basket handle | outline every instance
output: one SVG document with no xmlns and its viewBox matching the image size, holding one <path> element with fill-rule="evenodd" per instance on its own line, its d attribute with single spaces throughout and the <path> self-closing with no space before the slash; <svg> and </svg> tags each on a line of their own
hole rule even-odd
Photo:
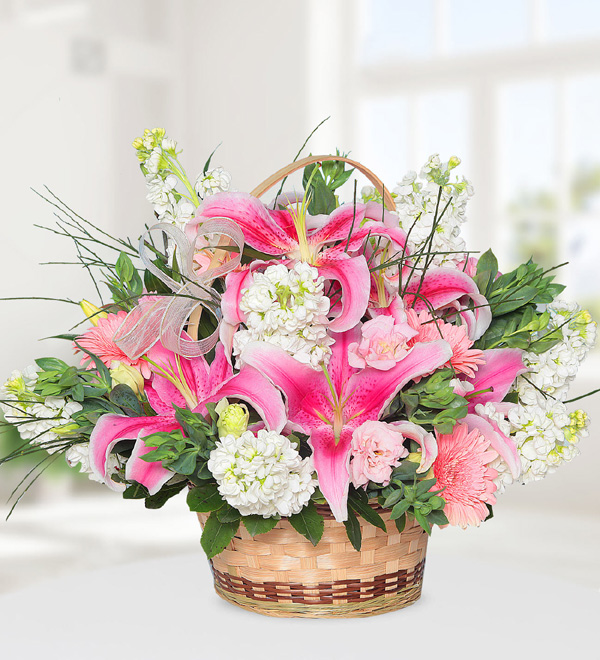
<svg viewBox="0 0 600 660">
<path fill-rule="evenodd" d="M 395 203 L 390 191 L 386 188 L 381 180 L 369 169 L 360 163 L 342 156 L 326 155 L 318 155 L 314 156 L 309 156 L 294 162 L 282 168 L 273 174 L 256 187 L 250 194 L 259 198 L 275 185 L 291 174 L 309 165 L 326 161 L 341 161 L 350 165 L 366 176 L 381 195 L 388 210 L 395 211 Z"/>
</svg>

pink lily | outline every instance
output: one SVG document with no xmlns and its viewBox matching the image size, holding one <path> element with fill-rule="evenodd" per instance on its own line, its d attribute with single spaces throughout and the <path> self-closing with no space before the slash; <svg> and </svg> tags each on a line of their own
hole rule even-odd
<svg viewBox="0 0 600 660">
<path fill-rule="evenodd" d="M 467 326 L 470 339 L 475 340 L 479 339 L 490 325 L 492 318 L 491 310 L 486 299 L 480 292 L 473 279 L 463 272 L 457 269 L 442 267 L 431 267 L 423 274 L 415 273 L 406 285 L 403 296 L 406 307 L 413 307 L 416 312 L 436 310 L 437 311 L 448 310 L 460 316 L 462 320 Z M 473 303 L 475 309 L 469 309 L 469 300 Z"/>
<path fill-rule="evenodd" d="M 203 356 L 191 359 L 185 359 L 166 349 L 158 342 L 147 354 L 153 373 L 151 384 L 146 385 L 145 391 L 156 416 L 131 417 L 115 414 L 105 414 L 98 421 L 90 438 L 90 465 L 94 474 L 103 479 L 112 490 L 123 491 L 126 485 L 111 480 L 107 463 L 110 454 L 117 442 L 125 439 L 136 440 L 132 453 L 126 464 L 125 476 L 128 481 L 135 481 L 145 486 L 152 496 L 173 476 L 173 472 L 163 468 L 161 462 L 145 462 L 141 457 L 154 448 L 145 445 L 144 438 L 156 432 L 168 432 L 181 427 L 176 419 L 173 404 L 205 415 L 207 402 L 217 402 L 226 396 L 242 399 L 254 407 L 264 420 L 269 429 L 281 431 L 286 423 L 285 408 L 280 394 L 267 379 L 251 367 L 244 367 L 235 377 L 226 359 L 222 345 L 218 345 L 213 362 L 209 365 Z"/>
<path fill-rule="evenodd" d="M 470 429 L 478 429 L 490 442 L 491 446 L 507 464 L 514 478 L 518 477 L 521 471 L 521 465 L 515 441 L 501 430 L 495 420 L 482 412 L 477 412 L 475 407 L 479 404 L 494 403 L 497 411 L 503 414 L 511 404 L 502 403 L 517 376 L 527 371 L 523 361 L 523 351 L 519 349 L 507 348 L 503 349 L 490 349 L 482 352 L 486 364 L 480 365 L 475 375 L 464 380 L 473 386 L 473 395 L 467 394 L 469 414 L 463 419 Z"/>
<path fill-rule="evenodd" d="M 520 475 L 521 469 L 521 465 L 516 444 L 513 439 L 503 433 L 495 421 L 486 415 L 476 414 L 468 414 L 462 421 L 467 424 L 469 431 L 476 429 L 490 442 L 490 445 L 506 463 L 515 479 Z"/>
<path fill-rule="evenodd" d="M 332 320 L 330 328 L 335 332 L 343 332 L 355 326 L 365 313 L 368 304 L 370 285 L 370 270 L 364 255 L 359 253 L 367 236 L 385 236 L 392 244 L 395 252 L 403 251 L 406 241 L 406 233 L 398 227 L 386 227 L 381 220 L 382 206 L 375 204 L 345 204 L 336 209 L 324 223 L 317 222 L 311 230 L 304 203 L 293 211 L 283 210 L 271 210 L 253 196 L 243 193 L 219 193 L 208 198 L 201 205 L 194 220 L 188 224 L 188 233 L 194 233 L 195 227 L 208 218 L 227 217 L 239 225 L 249 246 L 266 254 L 295 260 L 301 259 L 315 266 L 324 278 L 338 283 L 342 293 L 339 305 L 334 306 L 340 313 Z"/>
<path fill-rule="evenodd" d="M 328 367 L 319 372 L 299 362 L 278 347 L 264 342 L 252 342 L 243 349 L 241 357 L 244 363 L 257 369 L 286 394 L 290 426 L 308 435 L 321 490 L 338 522 L 347 519 L 347 498 L 349 483 L 349 466 L 352 432 L 367 420 L 378 420 L 399 390 L 412 379 L 431 372 L 448 360 L 451 354 L 450 346 L 443 339 L 417 345 L 390 370 L 382 371 L 367 367 L 359 371 L 349 365 L 348 358 L 348 346 L 360 339 L 360 331 L 356 329 L 337 335 Z M 425 451 L 432 451 L 428 445 Z"/>
<path fill-rule="evenodd" d="M 474 412 L 476 405 L 489 402 L 498 403 L 502 402 L 517 376 L 527 371 L 523 361 L 523 350 L 514 348 L 503 348 L 501 349 L 490 349 L 483 351 L 484 364 L 479 366 L 477 371 L 473 377 L 465 378 L 463 380 L 473 385 L 473 395 L 469 396 L 469 413 Z"/>
</svg>

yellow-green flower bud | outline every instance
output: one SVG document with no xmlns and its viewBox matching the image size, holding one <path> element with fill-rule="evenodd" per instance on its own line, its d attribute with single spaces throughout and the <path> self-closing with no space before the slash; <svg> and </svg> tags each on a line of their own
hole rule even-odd
<svg viewBox="0 0 600 660">
<path fill-rule="evenodd" d="M 106 312 L 102 312 L 100 308 L 86 300 L 82 300 L 80 303 L 80 306 L 88 319 L 92 324 L 97 327 L 99 319 L 103 318 L 107 318 L 108 314 Z"/>
<path fill-rule="evenodd" d="M 450 170 L 456 168 L 461 163 L 461 159 L 457 156 L 453 156 L 449 159 L 448 164 L 448 170 Z"/>
<path fill-rule="evenodd" d="M 229 404 L 220 411 L 218 406 L 215 408 L 219 415 L 217 425 L 219 437 L 223 437 L 228 435 L 232 435 L 236 438 L 240 437 L 247 429 L 249 417 L 249 412 L 246 406 L 242 404 Z"/>
<path fill-rule="evenodd" d="M 131 366 L 118 361 L 113 361 L 111 365 L 110 374 L 114 385 L 123 384 L 128 386 L 137 394 L 142 394 L 144 387 L 144 380 L 141 374 L 138 370 Z"/>
</svg>

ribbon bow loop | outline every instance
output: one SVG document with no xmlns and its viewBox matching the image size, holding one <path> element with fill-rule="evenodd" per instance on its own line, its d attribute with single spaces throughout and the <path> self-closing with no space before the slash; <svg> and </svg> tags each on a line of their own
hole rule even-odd
<svg viewBox="0 0 600 660">
<path fill-rule="evenodd" d="M 168 349 L 186 358 L 194 358 L 209 352 L 218 342 L 221 318 L 219 294 L 211 287 L 214 280 L 225 275 L 239 266 L 244 246 L 244 236 L 238 225 L 228 218 L 213 218 L 201 224 L 196 237 L 192 243 L 181 230 L 171 224 L 159 223 L 152 226 L 141 236 L 139 244 L 139 255 L 146 269 L 167 286 L 174 294 L 165 296 L 149 295 L 141 297 L 136 306 L 127 316 L 114 335 L 114 340 L 131 360 L 140 359 L 158 340 Z M 194 269 L 194 259 L 197 241 L 214 235 L 225 236 L 234 244 L 238 251 L 223 264 L 214 255 L 208 268 L 198 274 Z M 154 244 L 153 232 L 160 232 L 162 241 L 166 238 L 174 250 L 174 255 L 180 270 L 181 282 L 177 282 L 154 263 L 155 255 L 150 245 Z M 209 336 L 199 340 L 190 339 L 185 330 L 191 316 L 198 307 L 211 312 L 217 318 L 217 329 Z"/>
</svg>

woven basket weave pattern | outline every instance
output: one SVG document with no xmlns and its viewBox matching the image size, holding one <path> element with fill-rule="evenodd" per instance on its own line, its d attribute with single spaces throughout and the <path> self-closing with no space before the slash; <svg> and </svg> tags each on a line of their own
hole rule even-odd
<svg viewBox="0 0 600 660">
<path fill-rule="evenodd" d="M 225 599 L 247 609 L 278 617 L 345 617 L 368 616 L 405 607 L 420 597 L 427 541 L 427 534 L 413 521 L 409 521 L 401 535 L 389 517 L 389 511 L 374 507 L 386 522 L 387 532 L 373 526 L 360 519 L 363 540 L 361 549 L 358 553 L 349 542 L 344 525 L 335 521 L 327 508 L 319 511 L 325 515 L 325 527 L 321 541 L 316 547 L 296 532 L 287 520 L 281 519 L 272 531 L 252 538 L 243 525 L 225 550 L 211 560 L 216 592 Z M 209 514 L 197 514 L 202 525 Z"/>
</svg>

